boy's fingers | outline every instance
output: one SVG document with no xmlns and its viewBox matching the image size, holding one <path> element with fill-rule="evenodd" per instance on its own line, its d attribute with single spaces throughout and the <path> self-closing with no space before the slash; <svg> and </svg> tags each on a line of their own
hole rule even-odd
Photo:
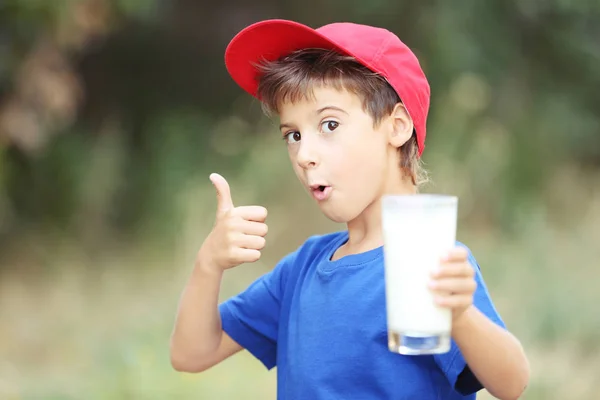
<svg viewBox="0 0 600 400">
<path fill-rule="evenodd" d="M 209 178 L 213 184 L 216 190 L 217 196 L 217 212 L 221 214 L 234 208 L 231 196 L 230 189 L 229 185 L 225 178 L 220 175 L 216 173 L 212 173 Z"/>
<path fill-rule="evenodd" d="M 468 259 L 468 251 L 463 247 L 455 247 L 447 253 L 445 257 L 443 259 L 444 262 L 463 261 Z"/>
<path fill-rule="evenodd" d="M 472 293 L 476 288 L 476 282 L 473 280 L 461 278 L 448 278 L 446 279 L 434 280 L 429 283 L 429 287 L 436 292 L 443 293 Z"/>
<path fill-rule="evenodd" d="M 452 277 L 473 277 L 475 274 L 473 267 L 469 264 L 462 262 L 460 263 L 454 263 L 442 264 L 430 274 L 435 278 Z"/>
<path fill-rule="evenodd" d="M 254 262 L 259 260 L 261 256 L 261 252 L 255 249 L 237 248 L 234 252 L 233 256 L 235 260 L 239 263 L 249 263 Z"/>
<path fill-rule="evenodd" d="M 261 236 L 249 235 L 243 235 L 239 240 L 239 245 L 241 248 L 248 249 L 260 250 L 264 248 L 266 242 L 265 238 Z"/>
<path fill-rule="evenodd" d="M 240 217 L 243 219 L 248 221 L 263 222 L 266 220 L 267 214 L 267 209 L 261 206 L 243 206 L 235 208 L 234 213 L 235 215 Z"/>
<path fill-rule="evenodd" d="M 264 223 L 245 220 L 239 221 L 239 228 L 241 232 L 247 235 L 264 236 L 268 233 L 268 226 Z"/>
<path fill-rule="evenodd" d="M 439 295 L 435 297 L 435 302 L 439 305 L 445 307 L 454 308 L 462 306 L 466 306 L 472 303 L 472 296 L 468 295 L 463 295 L 441 296 Z"/>
</svg>

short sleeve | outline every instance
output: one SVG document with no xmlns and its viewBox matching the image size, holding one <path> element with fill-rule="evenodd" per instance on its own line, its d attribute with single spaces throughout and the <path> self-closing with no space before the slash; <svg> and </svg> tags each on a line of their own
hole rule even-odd
<svg viewBox="0 0 600 400">
<path fill-rule="evenodd" d="M 263 363 L 268 370 L 276 366 L 277 343 L 281 303 L 288 267 L 293 264 L 295 252 L 281 260 L 273 270 L 257 279 L 244 291 L 220 304 L 219 308 L 223 329 L 229 336 Z"/>
<path fill-rule="evenodd" d="M 450 352 L 433 356 L 436 362 L 444 373 L 451 384 L 457 391 L 464 395 L 472 394 L 483 388 L 481 384 L 470 370 L 460 350 L 452 339 Z M 490 320 L 503 328 L 506 328 L 492 301 L 482 276 L 480 268 L 472 253 L 469 251 L 469 261 L 476 273 L 475 278 L 477 285 L 473 300 L 475 307 L 490 319 Z"/>
</svg>

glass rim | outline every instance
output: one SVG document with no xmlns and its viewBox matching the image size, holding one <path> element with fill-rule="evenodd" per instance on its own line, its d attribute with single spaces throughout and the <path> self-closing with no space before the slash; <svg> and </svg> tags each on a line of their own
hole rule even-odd
<svg viewBox="0 0 600 400">
<path fill-rule="evenodd" d="M 428 205 L 456 205 L 458 202 L 458 196 L 442 194 L 400 194 L 382 195 L 382 205 L 388 204 L 417 206 Z"/>
</svg>

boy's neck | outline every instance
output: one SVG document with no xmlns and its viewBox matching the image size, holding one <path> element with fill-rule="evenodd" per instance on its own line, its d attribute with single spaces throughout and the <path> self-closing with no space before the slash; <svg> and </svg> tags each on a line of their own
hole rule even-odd
<svg viewBox="0 0 600 400">
<path fill-rule="evenodd" d="M 379 247 L 383 245 L 383 239 L 381 209 L 381 195 L 376 201 L 371 204 L 355 219 L 347 223 L 348 235 L 348 241 L 336 251 L 333 258 L 338 259 L 347 255 L 362 253 Z M 416 187 L 411 183 L 403 182 L 403 184 L 393 188 L 388 188 L 384 194 L 395 194 L 400 195 L 413 194 L 417 193 Z"/>
</svg>

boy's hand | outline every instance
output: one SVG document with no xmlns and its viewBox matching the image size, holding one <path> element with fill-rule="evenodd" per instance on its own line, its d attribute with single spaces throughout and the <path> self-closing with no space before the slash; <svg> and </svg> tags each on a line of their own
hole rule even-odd
<svg viewBox="0 0 600 400">
<path fill-rule="evenodd" d="M 461 247 L 457 247 L 450 252 L 447 257 L 441 260 L 440 267 L 432 273 L 432 279 L 429 286 L 435 295 L 435 300 L 438 305 L 452 309 L 452 318 L 455 322 L 473 303 L 473 295 L 477 286 L 475 279 L 475 271 L 468 261 L 468 255 L 467 250 Z"/>
<path fill-rule="evenodd" d="M 215 187 L 217 194 L 217 208 L 215 224 L 211 232 L 205 240 L 197 256 L 202 266 L 223 270 L 231 268 L 247 262 L 255 262 L 260 258 L 261 254 L 260 250 L 265 246 L 265 236 L 268 230 L 265 220 L 267 216 L 267 211 L 264 207 L 256 206 L 250 206 L 234 207 L 232 200 L 228 183 L 221 175 L 211 174 L 210 179 Z"/>
</svg>

